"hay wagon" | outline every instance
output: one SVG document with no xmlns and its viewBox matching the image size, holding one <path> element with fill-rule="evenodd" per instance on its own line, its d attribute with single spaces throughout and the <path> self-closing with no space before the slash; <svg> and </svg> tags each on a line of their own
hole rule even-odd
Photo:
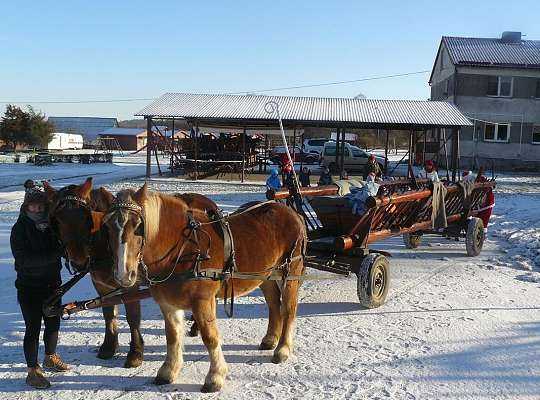
<svg viewBox="0 0 540 400">
<path fill-rule="evenodd" d="M 475 256 L 480 253 L 485 238 L 484 227 L 478 215 L 485 205 L 487 193 L 495 187 L 495 181 L 441 184 L 445 191 L 438 202 L 433 196 L 434 184 L 426 180 L 404 179 L 382 183 L 376 196 L 369 197 L 365 203 L 365 212 L 359 215 L 353 214 L 351 202 L 345 197 L 336 195 L 341 191 L 338 185 L 302 188 L 297 197 L 293 191 L 283 190 L 266 194 L 270 199 L 285 200 L 304 216 L 309 232 L 309 243 L 306 264 L 312 268 L 344 275 L 357 274 L 357 294 L 361 305 L 367 308 L 375 308 L 385 303 L 390 283 L 389 252 L 371 249 L 370 244 L 393 236 L 402 235 L 407 248 L 418 248 L 423 234 L 435 234 L 464 241 L 468 256 Z M 439 215 L 433 213 L 443 213 L 444 224 L 441 228 L 434 226 L 433 222 Z M 301 200 L 295 202 L 295 197 Z"/>
</svg>

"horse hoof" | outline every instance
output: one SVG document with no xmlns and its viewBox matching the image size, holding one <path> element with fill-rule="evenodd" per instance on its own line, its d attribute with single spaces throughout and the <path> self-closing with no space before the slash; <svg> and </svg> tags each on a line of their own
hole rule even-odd
<svg viewBox="0 0 540 400">
<path fill-rule="evenodd" d="M 97 358 L 107 360 L 112 358 L 116 353 L 118 348 L 116 347 L 112 348 L 101 346 L 97 354 Z"/>
<path fill-rule="evenodd" d="M 132 352 L 128 353 L 127 358 L 124 364 L 124 368 L 135 368 L 141 366 L 141 365 L 143 361 L 143 354 L 139 352 Z"/>
<path fill-rule="evenodd" d="M 173 383 L 169 380 L 158 376 L 157 375 L 153 382 L 154 384 L 159 386 L 161 385 L 165 385 Z"/>
<path fill-rule="evenodd" d="M 259 346 L 259 350 L 272 350 L 274 349 L 276 345 L 274 342 L 270 342 L 266 341 L 263 340 L 260 344 Z"/>
<path fill-rule="evenodd" d="M 219 392 L 221 389 L 221 387 L 213 383 L 206 383 L 202 386 L 201 391 L 203 393 L 210 393 Z"/>
<path fill-rule="evenodd" d="M 278 351 L 275 352 L 272 358 L 272 363 L 277 364 L 279 364 L 285 362 L 289 357 L 289 353 L 286 348 L 285 350 L 283 348 Z"/>
</svg>

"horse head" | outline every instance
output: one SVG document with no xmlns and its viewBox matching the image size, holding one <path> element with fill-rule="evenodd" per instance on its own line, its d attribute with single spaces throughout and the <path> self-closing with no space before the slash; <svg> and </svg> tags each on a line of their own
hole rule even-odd
<svg viewBox="0 0 540 400">
<path fill-rule="evenodd" d="M 120 191 L 116 196 L 116 200 L 112 205 L 108 214 L 103 218 L 103 222 L 107 228 L 109 239 L 110 248 L 112 252 L 114 261 L 113 274 L 115 280 L 121 287 L 131 287 L 137 282 L 138 272 L 138 268 L 142 258 L 143 247 L 145 243 L 146 231 L 145 209 L 148 198 L 148 191 L 146 182 L 139 190 L 135 191 L 128 189 Z"/>
<path fill-rule="evenodd" d="M 66 255 L 72 266 L 77 270 L 82 270 L 89 264 L 91 253 L 92 234 L 100 229 L 102 212 L 96 212 L 92 206 L 92 199 L 96 191 L 92 191 L 92 178 L 88 178 L 82 185 L 70 185 L 58 190 L 45 182 L 44 186 L 49 204 L 49 217 L 51 228 L 66 250 Z M 113 195 L 104 189 L 98 189 L 102 197 L 101 202 L 113 202 Z"/>
</svg>

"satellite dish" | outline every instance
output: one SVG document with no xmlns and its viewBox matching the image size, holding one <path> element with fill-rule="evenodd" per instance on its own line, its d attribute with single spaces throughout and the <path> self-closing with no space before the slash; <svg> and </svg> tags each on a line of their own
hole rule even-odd
<svg viewBox="0 0 540 400">
<path fill-rule="evenodd" d="M 367 97 L 362 93 L 357 94 L 355 97 L 354 95 L 354 99 L 367 99 Z"/>
</svg>

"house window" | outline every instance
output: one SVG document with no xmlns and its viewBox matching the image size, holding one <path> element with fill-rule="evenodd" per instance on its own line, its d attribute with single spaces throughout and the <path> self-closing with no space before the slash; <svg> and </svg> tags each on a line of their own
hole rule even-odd
<svg viewBox="0 0 540 400">
<path fill-rule="evenodd" d="M 540 80 L 539 78 L 536 82 L 536 84 L 535 97 L 540 99 Z"/>
<path fill-rule="evenodd" d="M 512 97 L 513 82 L 513 78 L 505 76 L 488 76 L 488 85 L 487 96 L 507 97 Z"/>
<path fill-rule="evenodd" d="M 535 125 L 533 126 L 532 139 L 532 143 L 535 144 L 540 144 L 540 125 Z"/>
<path fill-rule="evenodd" d="M 484 133 L 484 141 L 497 142 L 508 142 L 510 130 L 510 124 L 496 124 L 486 123 Z"/>
</svg>

